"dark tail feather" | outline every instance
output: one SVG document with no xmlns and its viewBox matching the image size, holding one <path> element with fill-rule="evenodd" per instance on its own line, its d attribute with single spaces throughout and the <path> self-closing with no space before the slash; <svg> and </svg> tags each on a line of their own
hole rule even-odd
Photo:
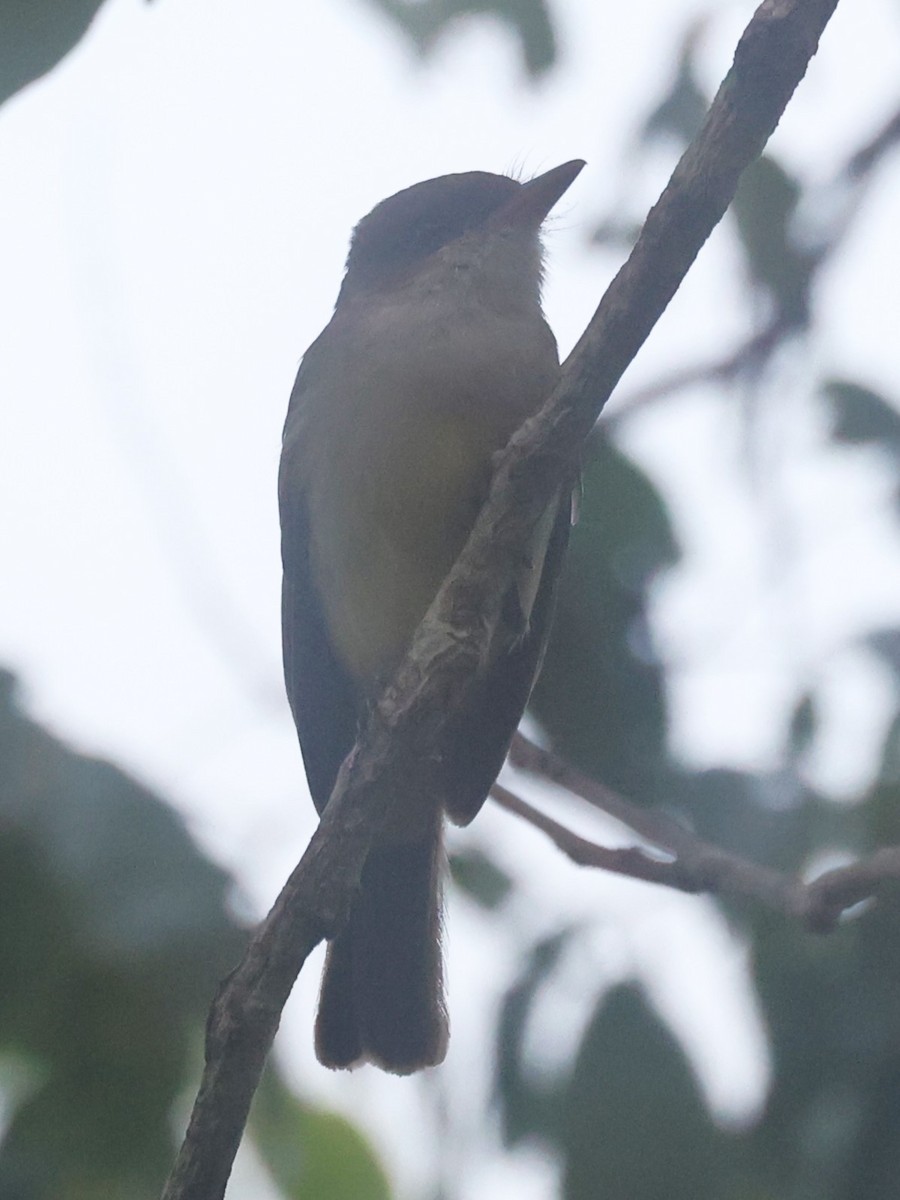
<svg viewBox="0 0 900 1200">
<path fill-rule="evenodd" d="M 440 874 L 441 858 L 440 813 L 436 808 L 434 826 L 423 840 L 374 848 L 367 859 L 359 893 L 347 928 L 328 948 L 316 1026 L 316 1049 L 319 1060 L 328 1067 L 343 1068 L 365 1059 L 395 1073 L 403 1075 L 444 1060 L 449 1029 L 444 1001 L 440 936 Z"/>
</svg>

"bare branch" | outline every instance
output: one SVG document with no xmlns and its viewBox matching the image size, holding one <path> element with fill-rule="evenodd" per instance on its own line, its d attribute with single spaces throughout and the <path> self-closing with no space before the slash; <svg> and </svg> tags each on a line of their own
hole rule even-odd
<svg viewBox="0 0 900 1200">
<path fill-rule="evenodd" d="M 832 927 L 840 914 L 857 903 L 882 896 L 900 887 L 900 846 L 887 846 L 880 849 L 866 859 L 826 872 L 808 885 L 810 907 L 806 922 L 813 928 L 826 931 Z"/>
<path fill-rule="evenodd" d="M 870 173 L 886 154 L 892 150 L 900 140 L 900 110 L 896 110 L 885 123 L 876 136 L 854 154 L 845 171 L 847 178 L 857 179 Z"/>
<path fill-rule="evenodd" d="M 761 330 L 752 334 L 722 357 L 682 367 L 651 383 L 641 386 L 625 396 L 618 395 L 614 412 L 604 414 L 604 427 L 608 430 L 631 418 L 645 408 L 687 389 L 702 385 L 730 382 L 738 377 L 761 371 L 785 339 L 798 331 L 797 320 L 780 310 Z M 900 109 L 882 125 L 877 134 L 851 155 L 830 183 L 821 189 L 827 198 L 829 193 L 842 195 L 843 203 L 835 207 L 834 202 L 824 204 L 824 210 L 835 209 L 825 234 L 820 232 L 816 240 L 817 252 L 809 252 L 807 290 L 811 289 L 819 270 L 826 261 L 832 260 L 851 227 L 851 218 L 858 209 L 875 169 L 900 141 Z"/>
<path fill-rule="evenodd" d="M 445 782 L 439 749 L 448 714 L 464 706 L 478 669 L 493 647 L 504 595 L 528 537 L 553 498 L 572 481 L 581 446 L 611 392 L 675 292 L 699 250 L 732 199 L 741 171 L 759 155 L 816 49 L 837 0 L 764 0 L 740 41 L 733 64 L 694 143 L 687 149 L 626 263 L 613 282 L 565 367 L 559 387 L 540 413 L 516 434 L 500 461 L 488 501 L 461 556 L 417 632 L 411 651 L 373 713 L 360 742 L 345 763 L 316 835 L 241 964 L 223 986 L 210 1016 L 205 1073 L 184 1144 L 164 1194 L 166 1200 L 217 1200 L 223 1195 L 248 1109 L 292 983 L 315 942 L 336 932 L 347 914 L 370 843 L 393 805 L 414 789 L 440 795 Z"/>
<path fill-rule="evenodd" d="M 536 744 L 521 733 L 517 733 L 510 748 L 509 761 L 512 765 L 557 784 L 603 811 L 631 829 L 647 842 L 675 855 L 689 853 L 696 843 L 689 831 L 662 812 L 633 804 L 605 785 L 593 779 L 569 764 L 550 751 Z"/>
<path fill-rule="evenodd" d="M 656 381 L 636 389 L 625 397 L 617 397 L 614 411 L 603 413 L 602 426 L 607 431 L 645 409 L 680 392 L 697 386 L 729 382 L 762 369 L 783 340 L 796 326 L 779 312 L 764 328 L 748 337 L 723 357 L 683 367 Z"/>
<path fill-rule="evenodd" d="M 656 859 L 638 847 L 608 848 L 583 838 L 540 811 L 502 785 L 496 783 L 491 790 L 491 796 L 501 807 L 518 816 L 547 835 L 561 851 L 577 865 L 594 867 L 633 878 L 661 884 L 689 892 L 701 890 L 681 872 L 677 861 Z"/>
<path fill-rule="evenodd" d="M 689 892 L 708 892 L 755 899 L 792 915 L 798 915 L 806 906 L 801 884 L 777 871 L 751 863 L 699 838 L 665 813 L 631 803 L 611 789 L 585 775 L 553 754 L 518 734 L 510 753 L 510 762 L 524 770 L 551 780 L 605 812 L 638 834 L 645 842 L 664 850 L 674 858 L 672 879 L 654 880 Z"/>
<path fill-rule="evenodd" d="M 693 893 L 703 892 L 739 899 L 751 899 L 802 921 L 811 931 L 830 932 L 847 909 L 861 902 L 900 890 L 900 847 L 885 847 L 863 860 L 828 871 L 810 882 L 751 862 L 708 843 L 663 814 L 632 803 L 519 734 L 510 753 L 510 763 L 560 785 L 631 829 L 647 842 L 666 851 L 672 858 L 661 862 L 637 847 L 609 849 L 579 836 L 498 784 L 490 792 L 496 802 L 543 832 L 574 862 Z"/>
</svg>

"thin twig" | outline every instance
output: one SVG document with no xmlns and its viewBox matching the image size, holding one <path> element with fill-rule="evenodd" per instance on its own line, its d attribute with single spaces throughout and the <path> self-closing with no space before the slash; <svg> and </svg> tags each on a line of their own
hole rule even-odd
<svg viewBox="0 0 900 1200">
<path fill-rule="evenodd" d="M 697 386 L 728 382 L 756 368 L 761 369 L 789 332 L 797 327 L 780 312 L 764 328 L 748 337 L 723 357 L 683 367 L 616 400 L 614 411 L 603 413 L 602 426 L 606 431 L 630 419 L 636 414 L 660 401 L 669 399 L 675 394 Z"/>
<path fill-rule="evenodd" d="M 518 733 L 509 756 L 511 764 L 560 785 L 637 833 L 643 840 L 673 856 L 668 861 L 659 861 L 639 848 L 609 849 L 579 836 L 498 784 L 490 792 L 495 801 L 546 834 L 562 852 L 579 865 L 591 866 L 692 893 L 706 893 L 753 900 L 802 921 L 811 931 L 830 932 L 849 907 L 900 889 L 900 846 L 883 847 L 867 858 L 826 872 L 810 881 L 751 862 L 707 842 L 662 813 L 636 805 L 567 764 L 557 756 Z"/>
<path fill-rule="evenodd" d="M 846 169 L 846 177 L 852 179 L 869 174 L 872 170 L 888 152 L 892 151 L 900 141 L 900 109 L 898 109 L 885 123 L 876 135 L 853 155 Z"/>
<path fill-rule="evenodd" d="M 723 893 L 759 900 L 791 915 L 799 915 L 807 904 L 796 881 L 777 871 L 756 865 L 701 839 L 663 812 L 631 803 L 616 792 L 579 771 L 552 753 L 517 734 L 510 752 L 510 762 L 521 769 L 553 781 L 609 815 L 636 833 L 646 842 L 671 854 L 678 867 L 676 886 L 685 891 Z"/>
<path fill-rule="evenodd" d="M 895 892 L 900 884 L 900 846 L 884 846 L 867 858 L 824 873 L 808 885 L 810 909 L 806 920 L 811 927 L 824 931 L 831 927 L 839 914 L 858 903 L 883 896 L 889 892 Z"/>
<path fill-rule="evenodd" d="M 728 382 L 751 371 L 764 367 L 772 354 L 788 336 L 798 330 L 797 321 L 780 310 L 760 331 L 752 334 L 723 356 L 685 366 L 617 398 L 614 411 L 604 414 L 604 426 L 607 430 L 630 419 L 645 408 L 692 387 Z M 884 157 L 900 144 L 900 111 L 896 111 L 884 124 L 875 136 L 851 155 L 830 183 L 818 189 L 825 198 L 824 210 L 835 209 L 826 232 L 818 232 L 815 252 L 808 251 L 806 290 L 810 292 L 821 266 L 835 258 L 835 252 L 849 232 L 852 214 L 857 210 L 871 180 L 871 176 Z M 843 202 L 835 206 L 833 195 L 841 196 Z"/>
<path fill-rule="evenodd" d="M 546 834 L 569 859 L 578 865 L 598 868 L 637 879 L 661 884 L 692 893 L 701 889 L 680 870 L 677 860 L 654 858 L 639 847 L 611 848 L 605 847 L 582 837 L 540 811 L 502 785 L 495 783 L 490 794 L 497 804 Z"/>
</svg>

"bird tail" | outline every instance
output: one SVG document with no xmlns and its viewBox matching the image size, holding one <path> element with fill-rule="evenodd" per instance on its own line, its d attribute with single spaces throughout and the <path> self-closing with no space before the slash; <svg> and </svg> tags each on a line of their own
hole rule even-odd
<svg viewBox="0 0 900 1200">
<path fill-rule="evenodd" d="M 414 841 L 372 847 L 347 927 L 329 946 L 320 996 L 315 1036 L 317 1057 L 326 1067 L 347 1068 L 366 1060 L 399 1075 L 442 1062 L 447 1049 L 448 1023 L 444 999 L 441 943 L 441 814 L 437 805 L 426 835 Z"/>
</svg>

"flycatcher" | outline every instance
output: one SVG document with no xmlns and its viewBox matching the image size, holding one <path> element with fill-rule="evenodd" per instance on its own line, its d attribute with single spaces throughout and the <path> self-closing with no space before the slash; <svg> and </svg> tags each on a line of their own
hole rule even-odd
<svg viewBox="0 0 900 1200">
<path fill-rule="evenodd" d="M 479 171 L 449 175 L 414 185 L 381 202 L 356 226 L 333 318 L 302 360 L 287 415 L 279 480 L 283 568 L 283 643 L 286 684 L 314 802 L 321 813 L 368 706 L 376 701 L 472 529 L 491 482 L 492 457 L 551 393 L 559 377 L 558 347 L 541 309 L 542 222 L 585 164 L 574 160 L 526 182 Z M 453 719 L 447 750 L 452 785 L 440 800 L 424 795 L 402 805 L 371 850 L 347 927 L 329 946 L 316 1025 L 316 1054 L 329 1067 L 349 1067 L 366 1060 L 401 1075 L 443 1060 L 448 1038 L 440 942 L 443 814 L 464 825 L 476 815 L 499 772 L 539 668 L 569 523 L 569 496 L 559 496 L 530 547 L 503 612 L 513 632 L 506 651 L 492 657 L 468 710 Z"/>
</svg>

